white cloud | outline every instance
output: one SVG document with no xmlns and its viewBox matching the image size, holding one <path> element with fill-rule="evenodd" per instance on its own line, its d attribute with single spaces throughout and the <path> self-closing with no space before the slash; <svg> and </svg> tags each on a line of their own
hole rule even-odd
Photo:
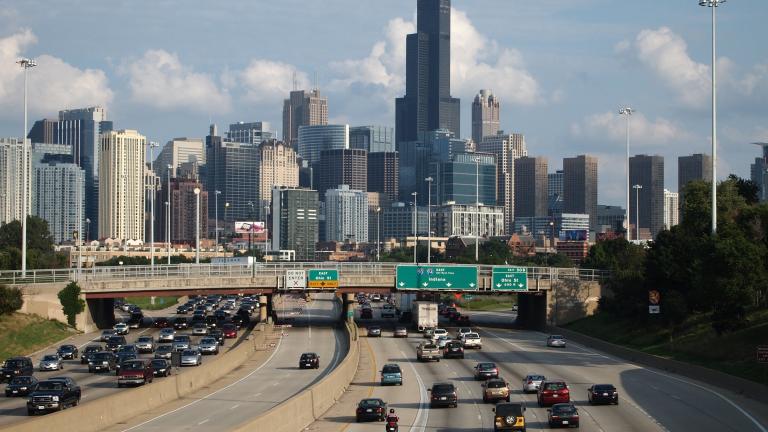
<svg viewBox="0 0 768 432">
<path fill-rule="evenodd" d="M 50 115 L 62 109 L 97 105 L 106 106 L 111 103 L 114 95 L 108 84 L 106 74 L 100 69 L 79 69 L 54 56 L 44 54 L 35 58 L 38 66 L 28 71 L 29 111 L 31 116 Z M 23 71 L 15 62 L 24 55 L 24 51 L 37 42 L 37 38 L 31 30 L 24 30 L 0 39 L 0 110 L 3 117 L 21 116 L 21 103 L 23 99 Z"/>
<path fill-rule="evenodd" d="M 295 66 L 285 63 L 266 60 L 253 59 L 244 70 L 236 74 L 236 79 L 240 80 L 246 92 L 245 99 L 254 103 L 280 105 L 280 101 L 287 97 L 289 93 L 294 87 L 293 82 L 295 73 L 297 87 L 301 89 L 309 88 L 310 83 L 306 73 L 298 70 Z"/>
<path fill-rule="evenodd" d="M 674 145 L 687 143 L 691 138 L 691 134 L 672 121 L 662 118 L 657 118 L 652 121 L 639 112 L 634 112 L 631 117 L 630 124 L 630 141 L 638 143 L 644 149 L 657 150 L 667 148 Z M 577 138 L 586 138 L 596 143 L 605 142 L 616 143 L 625 141 L 626 135 L 626 122 L 623 117 L 611 112 L 590 115 L 580 122 L 571 124 L 571 135 Z"/>
<path fill-rule="evenodd" d="M 119 72 L 128 75 L 132 101 L 163 110 L 174 110 L 178 109 L 208 113 L 218 113 L 230 111 L 230 98 L 227 92 L 219 89 L 213 78 L 206 74 L 195 72 L 190 68 L 182 64 L 177 55 L 163 50 L 147 50 L 140 59 L 124 61 L 120 67 Z"/>
</svg>

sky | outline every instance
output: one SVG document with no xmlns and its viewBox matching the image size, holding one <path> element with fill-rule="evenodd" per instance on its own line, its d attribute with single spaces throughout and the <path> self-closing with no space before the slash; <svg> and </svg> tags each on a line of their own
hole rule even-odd
<svg viewBox="0 0 768 432">
<path fill-rule="evenodd" d="M 316 86 L 328 97 L 330 123 L 394 125 L 394 98 L 404 94 L 405 35 L 415 31 L 416 0 L 228 0 L 224 1 L 182 0 L 0 0 L 0 136 L 19 136 L 23 128 L 23 71 L 14 63 L 21 56 L 35 58 L 39 66 L 29 71 L 29 124 L 40 118 L 56 118 L 58 110 L 96 105 L 105 106 L 117 129 L 137 129 L 150 140 L 164 143 L 175 137 L 205 137 L 210 123 L 218 123 L 220 130 L 237 121 L 267 121 L 280 138 L 282 101 L 293 87 L 294 74 L 301 89 Z M 617 112 L 622 105 L 634 108 L 630 131 L 631 154 L 658 154 L 665 157 L 665 186 L 677 192 L 677 156 L 711 152 L 711 9 L 698 6 L 698 0 L 452 0 L 452 95 L 461 99 L 462 137 L 470 137 L 471 101 L 481 88 L 491 88 L 501 101 L 501 128 L 525 134 L 529 155 L 548 157 L 550 172 L 562 168 L 562 159 L 584 153 L 599 157 L 599 203 L 621 205 L 625 199 L 625 121 Z M 763 30 L 768 8 L 766 0 L 730 0 L 717 9 L 718 178 L 732 173 L 749 178 L 749 165 L 760 152 L 751 142 L 768 141 L 768 48 Z"/>
</svg>

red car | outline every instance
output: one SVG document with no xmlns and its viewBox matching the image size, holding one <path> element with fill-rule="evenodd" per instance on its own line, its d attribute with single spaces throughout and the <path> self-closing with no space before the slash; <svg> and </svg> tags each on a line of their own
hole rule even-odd
<svg viewBox="0 0 768 432">
<path fill-rule="evenodd" d="M 222 327 L 222 331 L 225 338 L 230 338 L 230 339 L 238 337 L 237 336 L 237 327 L 233 324 L 226 324 Z"/>
<path fill-rule="evenodd" d="M 540 386 L 537 397 L 538 405 L 541 406 L 545 406 L 562 403 L 570 403 L 570 391 L 565 381 L 557 380 L 548 380 L 543 382 Z"/>
</svg>

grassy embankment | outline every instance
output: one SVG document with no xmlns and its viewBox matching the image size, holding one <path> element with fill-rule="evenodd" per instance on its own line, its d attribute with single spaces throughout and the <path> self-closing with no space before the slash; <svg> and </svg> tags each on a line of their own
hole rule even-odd
<svg viewBox="0 0 768 432">
<path fill-rule="evenodd" d="M 36 315 L 30 315 L 18 313 L 0 316 L 0 362 L 10 357 L 30 354 L 56 342 L 64 339 L 78 332 L 65 324 L 54 320 L 48 320 Z"/>
<path fill-rule="evenodd" d="M 768 385 L 768 364 L 758 364 L 756 357 L 756 349 L 758 345 L 768 345 L 768 309 L 749 313 L 749 327 L 717 337 L 706 316 L 700 315 L 691 317 L 675 331 L 671 339 L 669 327 L 657 325 L 639 325 L 636 320 L 618 318 L 605 314 L 600 314 L 578 320 L 563 327 L 616 344 L 654 355 L 699 365 Z"/>
<path fill-rule="evenodd" d="M 177 304 L 179 297 L 175 296 L 168 296 L 164 297 L 155 297 L 154 304 L 152 304 L 150 297 L 131 297 L 125 299 L 126 303 L 134 304 L 138 306 L 143 310 L 157 310 L 164 309 Z"/>
<path fill-rule="evenodd" d="M 501 295 L 499 296 L 473 296 L 471 300 L 464 299 L 457 301 L 453 298 L 450 300 L 469 312 L 474 311 L 489 311 L 508 310 L 512 308 L 512 306 L 517 304 L 517 295 Z"/>
</svg>

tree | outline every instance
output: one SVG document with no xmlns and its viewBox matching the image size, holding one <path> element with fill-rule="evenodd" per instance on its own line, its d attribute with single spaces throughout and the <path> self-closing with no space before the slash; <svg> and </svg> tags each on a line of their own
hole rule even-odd
<svg viewBox="0 0 768 432">
<path fill-rule="evenodd" d="M 81 289 L 76 282 L 71 282 L 57 294 L 62 306 L 63 312 L 67 318 L 69 324 L 74 327 L 76 324 L 76 316 L 85 310 L 85 301 L 80 298 Z"/>
<path fill-rule="evenodd" d="M 23 305 L 23 298 L 20 289 L 14 287 L 10 288 L 4 285 L 0 285 L 0 315 L 8 315 L 20 309 Z"/>
<path fill-rule="evenodd" d="M 733 174 L 729 174 L 728 181 L 734 182 L 740 196 L 744 198 L 747 204 L 750 205 L 756 204 L 759 202 L 758 191 L 759 193 L 759 188 L 757 184 L 750 180 L 741 178 Z"/>
<path fill-rule="evenodd" d="M 28 250 L 35 250 L 48 252 L 53 251 L 54 242 L 49 230 L 47 221 L 35 216 L 27 216 L 27 246 Z M 0 249 L 11 247 L 21 248 L 22 238 L 22 229 L 20 221 L 15 220 L 0 227 Z"/>
</svg>

